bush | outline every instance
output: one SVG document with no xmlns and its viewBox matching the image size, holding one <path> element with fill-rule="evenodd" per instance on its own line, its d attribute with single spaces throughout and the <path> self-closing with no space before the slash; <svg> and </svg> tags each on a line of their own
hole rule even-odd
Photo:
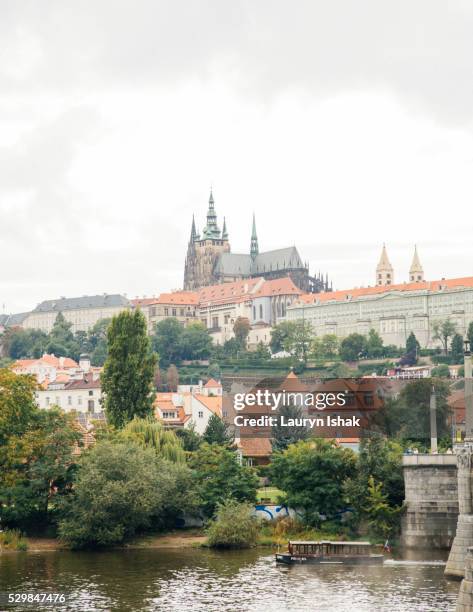
<svg viewBox="0 0 473 612">
<path fill-rule="evenodd" d="M 248 548 L 256 545 L 260 526 L 258 520 L 254 515 L 254 508 L 250 504 L 242 503 L 229 499 L 218 505 L 215 520 L 212 521 L 207 531 L 209 546 L 217 548 Z"/>
<path fill-rule="evenodd" d="M 0 552 L 2 549 L 9 550 L 26 551 L 28 547 L 27 542 L 23 537 L 20 531 L 16 529 L 6 529 L 0 533 Z"/>
</svg>

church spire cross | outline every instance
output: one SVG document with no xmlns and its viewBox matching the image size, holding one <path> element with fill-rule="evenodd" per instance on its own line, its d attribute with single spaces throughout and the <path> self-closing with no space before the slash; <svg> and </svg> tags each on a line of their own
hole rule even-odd
<svg viewBox="0 0 473 612">
<path fill-rule="evenodd" d="M 250 254 L 252 259 L 253 259 L 258 255 L 259 251 L 258 244 L 258 240 L 257 236 L 255 218 L 255 214 L 253 213 L 252 233 L 251 236 Z"/>
<path fill-rule="evenodd" d="M 226 221 L 225 216 L 223 221 L 222 236 L 222 240 L 228 240 L 228 233 L 226 225 Z"/>
</svg>

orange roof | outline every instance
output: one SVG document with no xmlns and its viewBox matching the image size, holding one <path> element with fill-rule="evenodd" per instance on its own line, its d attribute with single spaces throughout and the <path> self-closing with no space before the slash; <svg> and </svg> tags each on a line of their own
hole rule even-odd
<svg viewBox="0 0 473 612">
<path fill-rule="evenodd" d="M 425 291 L 431 292 L 459 288 L 473 288 L 473 277 L 463 277 L 454 279 L 444 279 L 433 281 L 424 281 L 398 284 L 386 286 L 376 286 L 356 288 L 315 294 L 305 294 L 301 295 L 299 301 L 309 304 L 316 302 L 319 303 L 324 303 L 332 301 L 345 301 L 349 298 L 356 298 L 374 295 L 386 294 L 398 291 L 402 292 Z"/>
<path fill-rule="evenodd" d="M 222 303 L 229 302 L 231 303 L 244 301 L 246 299 L 250 299 L 254 290 L 260 286 L 263 282 L 264 278 L 253 278 L 243 280 L 204 287 L 199 290 L 199 303 Z"/>
<path fill-rule="evenodd" d="M 159 297 L 154 299 L 151 303 L 155 304 L 188 305 L 197 305 L 199 300 L 199 296 L 197 292 L 181 291 L 177 292 L 167 293 L 162 293 Z"/>
<path fill-rule="evenodd" d="M 138 298 L 131 300 L 130 299 L 131 304 L 135 307 L 144 306 L 155 303 L 157 299 L 155 295 L 154 297 L 148 298 Z"/>
<path fill-rule="evenodd" d="M 217 388 L 221 387 L 221 384 L 214 379 L 212 378 L 210 378 L 204 386 L 204 388 Z"/>
<path fill-rule="evenodd" d="M 202 404 L 215 414 L 220 417 L 222 417 L 222 396 L 211 397 L 203 395 L 197 394 L 194 397 Z"/>
<path fill-rule="evenodd" d="M 240 439 L 237 445 L 241 450 L 243 456 L 256 457 L 267 457 L 271 455 L 272 451 L 272 446 L 269 438 L 240 438 Z"/>
<path fill-rule="evenodd" d="M 284 277 L 278 279 L 266 280 L 260 289 L 253 294 L 256 297 L 266 297 L 274 295 L 301 295 L 301 291 L 294 283 L 290 277 Z"/>
<path fill-rule="evenodd" d="M 14 362 L 11 366 L 12 369 L 18 369 L 22 368 L 27 367 L 33 364 L 38 360 L 34 359 L 19 359 Z"/>
</svg>

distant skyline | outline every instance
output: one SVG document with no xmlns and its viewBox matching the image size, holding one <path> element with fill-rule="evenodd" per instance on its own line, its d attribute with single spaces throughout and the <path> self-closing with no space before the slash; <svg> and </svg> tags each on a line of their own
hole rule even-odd
<svg viewBox="0 0 473 612">
<path fill-rule="evenodd" d="M 397 282 L 405 282 L 416 243 L 427 280 L 473 275 L 472 211 L 473 199 L 473 5 L 465 0 L 439 1 L 336 0 L 329 2 L 302 0 L 296 5 L 284 0 L 175 2 L 157 0 L 82 2 L 52 0 L 16 2 L 7 0 L 0 8 L 0 313 L 32 310 L 41 300 L 104 293 L 126 293 L 128 297 L 159 294 L 182 286 L 184 261 L 193 212 L 201 230 L 212 184 L 220 225 L 225 215 L 233 252 L 249 252 L 252 214 L 256 215 L 260 251 L 295 244 L 313 272 L 324 271 L 338 289 L 372 285 L 382 245 L 386 244 Z"/>
</svg>

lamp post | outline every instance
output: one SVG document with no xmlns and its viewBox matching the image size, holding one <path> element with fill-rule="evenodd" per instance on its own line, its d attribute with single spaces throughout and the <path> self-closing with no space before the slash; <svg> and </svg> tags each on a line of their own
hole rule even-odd
<svg viewBox="0 0 473 612">
<path fill-rule="evenodd" d="M 473 392 L 472 367 L 472 359 L 471 355 L 470 344 L 468 340 L 464 340 L 464 384 L 465 406 L 465 441 L 473 442 L 473 397 L 472 390 Z"/>
<path fill-rule="evenodd" d="M 430 420 L 431 442 L 431 453 L 438 453 L 437 440 L 437 431 L 436 408 L 436 397 L 435 388 L 432 384 L 430 400 Z"/>
</svg>

